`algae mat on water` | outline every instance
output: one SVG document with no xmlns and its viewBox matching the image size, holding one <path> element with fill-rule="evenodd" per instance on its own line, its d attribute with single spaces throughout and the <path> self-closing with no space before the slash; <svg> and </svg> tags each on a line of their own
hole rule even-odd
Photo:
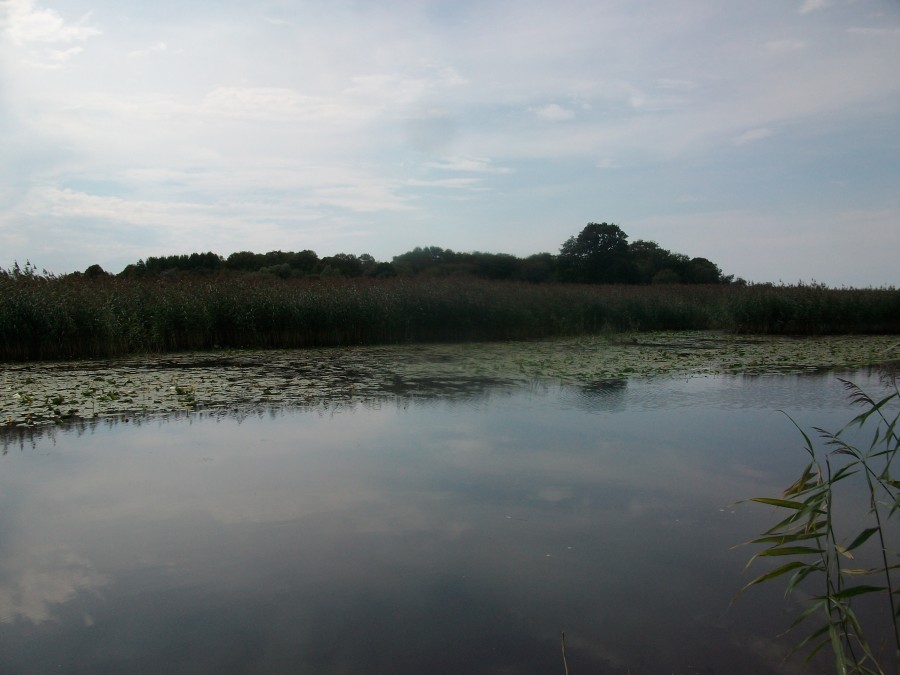
<svg viewBox="0 0 900 675">
<path fill-rule="evenodd" d="M 410 345 L 265 351 L 248 350 L 174 354 L 101 361 L 6 364 L 0 371 L 0 418 L 6 428 L 35 427 L 64 421 L 202 410 L 232 411 L 272 406 L 311 406 L 327 403 L 402 397 L 455 395 L 492 386 L 513 385 L 545 380 L 582 384 L 633 377 L 784 373 L 854 369 L 900 359 L 900 341 L 897 336 L 785 337 L 740 336 L 705 332 L 666 332 L 520 342 Z"/>
</svg>

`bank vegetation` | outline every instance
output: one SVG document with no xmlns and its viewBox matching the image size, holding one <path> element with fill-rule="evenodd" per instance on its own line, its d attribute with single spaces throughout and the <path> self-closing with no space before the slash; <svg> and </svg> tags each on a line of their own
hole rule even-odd
<svg viewBox="0 0 900 675">
<path fill-rule="evenodd" d="M 893 289 L 832 289 L 820 285 L 722 284 L 631 285 L 494 281 L 472 277 L 356 278 L 332 277 L 284 279 L 267 275 L 128 276 L 39 274 L 31 267 L 0 271 L 0 361 L 19 361 L 107 357 L 131 354 L 226 348 L 287 348 L 416 342 L 530 339 L 621 331 L 708 330 L 763 334 L 900 334 L 900 291 Z"/>
</svg>

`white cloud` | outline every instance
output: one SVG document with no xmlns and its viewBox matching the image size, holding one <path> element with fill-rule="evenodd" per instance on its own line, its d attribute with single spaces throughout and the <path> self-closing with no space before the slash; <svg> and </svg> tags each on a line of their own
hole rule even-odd
<svg viewBox="0 0 900 675">
<path fill-rule="evenodd" d="M 445 227 L 460 248 L 487 248 L 488 242 L 531 241 L 537 250 L 555 247 L 563 220 L 617 219 L 619 187 L 636 194 L 627 181 L 645 184 L 644 216 L 657 198 L 678 211 L 677 195 L 704 194 L 679 167 L 715 166 L 715 174 L 739 182 L 742 171 L 762 171 L 751 162 L 777 162 L 815 139 L 824 165 L 840 167 L 851 147 L 874 158 L 884 146 L 900 93 L 895 63 L 900 62 L 900 19 L 882 7 L 860 3 L 850 21 L 842 11 L 818 11 L 825 3 L 749 4 L 738 14 L 707 3 L 675 4 L 652 0 L 647 11 L 635 12 L 629 4 L 573 0 L 565 12 L 541 3 L 456 3 L 440 9 L 428 2 L 397 8 L 393 3 L 280 3 L 266 10 L 249 3 L 229 3 L 212 14 L 208 4 L 159 0 L 152 11 L 109 0 L 91 0 L 94 16 L 50 0 L 0 0 L 0 142 L 1 256 L 37 258 L 51 244 L 39 231 L 39 219 L 48 219 L 73 252 L 95 230 L 95 247 L 171 236 L 186 246 L 209 235 L 236 242 L 242 228 L 262 243 L 302 231 L 319 242 L 365 230 L 392 255 L 417 241 L 390 241 L 400 233 Z M 848 179 L 874 208 L 894 208 L 896 191 L 883 188 L 897 169 L 888 159 L 873 160 Z M 500 222 L 533 222 L 529 233 L 507 237 Z M 731 196 L 709 192 L 709 205 L 726 210 Z M 735 151 L 778 133 L 778 143 L 756 143 L 753 153 Z M 455 196 L 470 200 L 456 211 L 451 202 Z M 795 209 L 818 208 L 809 197 Z"/>
<path fill-rule="evenodd" d="M 53 187 L 37 188 L 29 192 L 21 208 L 31 217 L 47 217 L 63 222 L 67 220 L 98 221 L 164 229 L 173 226 L 207 227 L 230 224 L 237 228 L 264 223 L 295 222 L 320 217 L 322 207 L 364 212 L 377 211 L 405 211 L 414 208 L 396 192 L 401 185 L 394 181 L 371 178 L 360 172 L 331 171 L 326 167 L 311 167 L 297 176 L 289 172 L 281 177 L 277 169 L 260 167 L 256 172 L 244 171 L 242 180 L 233 181 L 228 178 L 226 170 L 206 174 L 202 179 L 199 199 L 195 201 L 173 199 L 178 189 L 155 199 L 100 195 L 69 188 L 61 189 Z M 211 204 L 203 191 L 209 191 L 218 184 L 225 189 L 243 187 L 244 192 L 225 196 L 220 188 L 212 193 L 219 200 Z M 267 187 L 278 191 L 266 201 L 254 200 L 252 193 Z M 188 177 L 183 186 L 189 194 L 197 187 Z M 303 179 L 309 173 L 318 173 L 319 178 Z"/>
<path fill-rule="evenodd" d="M 264 17 L 264 21 L 270 24 L 280 26 L 295 26 L 296 24 L 287 20 L 283 19 L 266 16 Z"/>
<path fill-rule="evenodd" d="M 210 195 L 219 201 L 210 203 L 208 195 L 192 201 L 174 199 L 175 194 L 164 194 L 155 199 L 106 196 L 73 189 L 43 188 L 29 191 L 13 218 L 9 212 L 0 214 L 0 241 L 13 243 L 15 235 L 33 240 L 38 237 L 45 243 L 37 247 L 32 240 L 28 247 L 35 262 L 57 271 L 71 271 L 98 262 L 111 270 L 149 255 L 212 250 L 226 255 L 237 250 L 313 249 L 322 254 L 321 245 L 333 251 L 360 249 L 360 241 L 369 241 L 372 235 L 360 226 L 360 217 L 377 212 L 400 213 L 414 210 L 413 201 L 395 194 L 405 186 L 361 177 L 343 184 L 325 180 L 318 187 L 298 186 L 299 194 L 278 191 L 265 200 L 254 194 L 238 194 L 226 199 L 219 191 Z"/>
<path fill-rule="evenodd" d="M 407 185 L 415 187 L 436 187 L 454 189 L 475 189 L 484 190 L 485 188 L 475 187 L 480 183 L 480 179 L 476 178 L 449 178 L 445 179 L 428 180 L 414 179 L 407 180 Z"/>
<path fill-rule="evenodd" d="M 129 58 L 138 58 L 145 57 L 153 53 L 164 52 L 168 50 L 168 46 L 166 42 L 161 41 L 147 48 L 138 50 L 134 50 L 128 53 Z"/>
<path fill-rule="evenodd" d="M 6 14 L 3 24 L 6 33 L 14 44 L 21 45 L 32 43 L 50 43 L 82 41 L 101 34 L 99 29 L 88 24 L 90 13 L 73 23 L 67 22 L 56 10 L 36 8 L 34 0 L 7 0 L 4 4 Z"/>
<path fill-rule="evenodd" d="M 65 50 L 49 49 L 45 52 L 43 60 L 31 59 L 26 59 L 27 63 L 35 67 L 49 69 L 55 69 L 61 67 L 83 51 L 82 47 L 76 46 Z"/>
<path fill-rule="evenodd" d="M 348 116 L 359 116 L 358 112 L 354 113 L 352 108 L 344 106 L 337 102 L 320 97 L 305 96 L 292 89 L 269 87 L 219 87 L 210 92 L 204 97 L 200 110 L 204 114 L 237 118 L 258 121 L 293 121 L 324 120 L 330 122 L 335 122 Z"/>
<path fill-rule="evenodd" d="M 430 162 L 425 165 L 427 167 L 445 171 L 456 171 L 483 173 L 506 174 L 514 172 L 508 167 L 495 166 L 490 158 L 456 157 L 449 157 L 436 162 Z"/>
<path fill-rule="evenodd" d="M 822 9 L 826 7 L 830 4 L 830 0 L 805 0 L 799 9 L 799 13 L 804 14 Z"/>
<path fill-rule="evenodd" d="M 771 136 L 774 132 L 768 128 L 756 128 L 745 131 L 733 140 L 734 145 L 742 145 L 764 139 Z"/>
<path fill-rule="evenodd" d="M 416 117 L 430 117 L 445 107 L 444 101 L 448 100 L 451 91 L 464 87 L 468 82 L 454 68 L 426 63 L 409 66 L 390 71 L 383 71 L 361 75 L 353 75 L 350 79 L 351 85 L 341 91 L 341 96 L 357 105 L 381 111 L 386 110 L 399 111 L 405 116 L 409 116 L 408 109 L 419 109 L 411 116 Z"/>
<path fill-rule="evenodd" d="M 675 78 L 661 78 L 656 80 L 657 87 L 664 90 L 685 91 L 690 91 L 697 88 L 697 83 L 691 80 Z"/>
<path fill-rule="evenodd" d="M 574 118 L 575 114 L 572 110 L 564 108 L 555 103 L 551 103 L 536 109 L 533 109 L 536 115 L 541 119 L 549 121 L 564 121 Z"/>
</svg>

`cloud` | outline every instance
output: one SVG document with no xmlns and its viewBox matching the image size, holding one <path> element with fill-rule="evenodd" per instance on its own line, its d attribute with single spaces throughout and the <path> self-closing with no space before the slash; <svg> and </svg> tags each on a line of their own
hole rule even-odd
<svg viewBox="0 0 900 675">
<path fill-rule="evenodd" d="M 830 4 L 830 0 L 804 0 L 803 4 L 798 10 L 800 14 L 805 14 L 825 8 Z"/>
<path fill-rule="evenodd" d="M 393 3 L 276 3 L 268 8 L 234 2 L 213 11 L 209 4 L 159 0 L 152 9 L 108 0 L 92 0 L 93 16 L 49 0 L 0 0 L 0 144 L 1 256 L 38 258 L 53 243 L 40 233 L 39 219 L 49 220 L 74 252 L 86 236 L 97 245 L 132 246 L 173 236 L 179 249 L 202 240 L 188 229 L 203 233 L 230 242 L 246 227 L 245 249 L 281 238 L 311 236 L 315 242 L 364 230 L 389 255 L 410 246 L 426 222 L 434 242 L 452 236 L 456 247 L 520 246 L 543 250 L 563 240 L 564 222 L 646 216 L 678 207 L 677 195 L 707 194 L 711 209 L 743 208 L 747 199 L 784 205 L 789 199 L 740 175 L 765 172 L 756 162 L 792 162 L 798 184 L 807 180 L 810 142 L 826 167 L 859 167 L 846 181 L 866 197 L 842 202 L 894 208 L 894 163 L 882 156 L 900 98 L 898 19 L 884 8 L 856 3 L 853 17 L 801 0 L 785 8 L 756 3 L 737 14 L 706 3 L 675 4 L 652 0 L 651 11 L 635 11 L 630 4 L 574 0 L 564 13 L 541 3 L 456 3 L 445 8 L 421 2 L 400 11 Z M 701 165 L 747 189 L 714 193 L 698 174 Z M 530 222 L 530 232 L 509 235 L 502 222 Z M 797 210 L 824 208 L 807 197 L 794 197 Z M 448 203 L 455 197 L 469 198 L 457 209 Z M 777 133 L 778 143 L 758 143 Z"/>
<path fill-rule="evenodd" d="M 484 173 L 505 174 L 512 173 L 513 169 L 493 165 L 492 160 L 488 158 L 458 157 L 445 158 L 440 161 L 425 163 L 426 167 L 432 168 L 444 171 L 455 171 Z"/>
<path fill-rule="evenodd" d="M 38 67 L 53 68 L 58 67 L 64 64 L 76 56 L 83 51 L 82 47 L 78 46 L 63 50 L 51 49 L 46 52 L 47 61 L 43 62 L 30 62 Z"/>
<path fill-rule="evenodd" d="M 691 80 L 675 78 L 660 78 L 656 80 L 656 84 L 659 89 L 679 91 L 690 91 L 697 88 L 697 83 Z"/>
<path fill-rule="evenodd" d="M 328 167 L 310 167 L 308 171 L 281 173 L 278 168 L 261 166 L 255 171 L 244 171 L 240 180 L 229 180 L 227 169 L 206 172 L 197 185 L 188 174 L 181 174 L 182 186 L 172 185 L 156 199 L 103 195 L 70 188 L 43 187 L 31 190 L 20 207 L 32 217 L 45 216 L 59 221 L 74 220 L 125 224 L 165 230 L 171 226 L 216 227 L 253 227 L 263 223 L 292 223 L 321 216 L 321 207 L 363 212 L 378 211 L 406 211 L 414 207 L 397 194 L 398 182 L 369 177 L 363 172 L 332 170 Z M 190 194 L 196 190 L 200 193 L 195 201 L 174 198 L 180 192 Z M 216 186 L 238 190 L 243 186 L 243 191 L 226 196 Z M 270 191 L 266 201 L 256 196 L 259 190 L 268 187 Z M 202 193 L 211 191 L 216 200 L 212 202 Z M 320 173 L 319 178 L 303 178 L 313 173 Z"/>
<path fill-rule="evenodd" d="M 289 26 L 293 27 L 297 25 L 285 19 L 276 18 L 267 16 L 264 17 L 264 21 L 272 25 L 281 26 Z"/>
<path fill-rule="evenodd" d="M 480 182 L 479 178 L 449 178 L 447 179 L 426 180 L 416 179 L 409 179 L 406 184 L 415 187 L 436 187 L 454 189 L 473 189 L 484 190 L 488 188 L 476 187 Z"/>
<path fill-rule="evenodd" d="M 22 233 L 31 227 L 74 228 L 69 246 L 82 247 L 93 238 L 95 245 L 126 229 L 132 239 L 142 241 L 166 241 L 168 248 L 191 250 L 217 241 L 223 249 L 245 250 L 246 232 L 253 232 L 253 238 L 271 244 L 307 235 L 322 240 L 321 229 L 330 230 L 329 238 L 340 237 L 345 227 L 342 222 L 360 214 L 398 214 L 418 209 L 405 181 L 358 168 L 335 165 L 304 165 L 298 162 L 256 160 L 251 162 L 238 160 L 203 169 L 135 169 L 122 174 L 120 183 L 106 188 L 112 194 L 99 194 L 90 188 L 43 186 L 31 188 L 17 204 L 0 214 L 0 238 Z M 54 238 L 65 242 L 69 237 L 60 231 Z"/>
<path fill-rule="evenodd" d="M 203 114 L 257 121 L 297 121 L 320 120 L 334 122 L 354 115 L 352 109 L 322 97 L 305 96 L 294 90 L 286 88 L 264 87 L 220 87 L 211 91 L 204 97 L 200 110 Z"/>
<path fill-rule="evenodd" d="M 14 44 L 23 45 L 34 43 L 52 43 L 82 41 L 101 34 L 99 29 L 88 24 L 90 13 L 84 16 L 75 23 L 67 22 L 56 10 L 36 8 L 33 0 L 5 0 L 6 16 L 2 24 L 6 33 Z"/>
<path fill-rule="evenodd" d="M 161 41 L 145 49 L 131 51 L 127 54 L 131 58 L 136 58 L 145 57 L 156 52 L 163 52 L 168 50 L 168 46 L 166 42 Z"/>
<path fill-rule="evenodd" d="M 552 103 L 533 110 L 540 119 L 551 121 L 564 121 L 574 118 L 575 114 L 572 110 L 566 109 L 555 103 Z"/>
<path fill-rule="evenodd" d="M 770 136 L 775 132 L 768 128 L 754 128 L 746 131 L 733 139 L 733 144 L 738 146 L 764 139 Z"/>
<path fill-rule="evenodd" d="M 414 197 L 397 195 L 405 185 L 360 179 L 341 184 L 326 181 L 319 187 L 299 186 L 297 195 L 288 191 L 269 192 L 266 198 L 238 186 L 244 192 L 226 199 L 219 190 L 193 201 L 177 200 L 177 190 L 162 193 L 155 199 L 101 195 L 70 189 L 44 188 L 30 191 L 15 212 L 0 213 L 0 241 L 29 252 L 27 256 L 45 268 L 68 272 L 97 262 L 112 270 L 150 255 L 212 250 L 225 255 L 238 250 L 299 250 L 310 248 L 323 253 L 371 248 L 373 233 L 366 228 L 367 214 L 412 212 L 416 207 Z M 25 237 L 26 244 L 16 244 L 16 237 Z"/>
</svg>

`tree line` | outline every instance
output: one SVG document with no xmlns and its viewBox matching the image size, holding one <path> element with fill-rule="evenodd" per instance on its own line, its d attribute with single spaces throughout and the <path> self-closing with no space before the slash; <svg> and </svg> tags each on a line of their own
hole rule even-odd
<svg viewBox="0 0 900 675">
<path fill-rule="evenodd" d="M 295 252 L 271 251 L 266 253 L 236 252 L 226 257 L 211 252 L 146 258 L 126 267 L 118 276 L 124 277 L 196 275 L 230 273 L 250 273 L 284 278 L 331 277 L 361 277 L 470 276 L 494 280 L 515 280 L 535 283 L 560 282 L 607 284 L 719 284 L 734 282 L 733 275 L 726 276 L 718 266 L 707 259 L 672 252 L 651 241 L 643 240 L 628 242 L 628 236 L 618 225 L 606 223 L 588 223 L 580 233 L 564 242 L 558 254 L 540 253 L 523 258 L 503 253 L 459 252 L 434 246 L 418 247 L 396 256 L 389 262 L 376 260 L 369 254 L 358 255 L 341 253 L 320 258 L 312 249 Z M 92 265 L 83 274 L 89 277 L 108 275 L 99 265 Z"/>
</svg>

